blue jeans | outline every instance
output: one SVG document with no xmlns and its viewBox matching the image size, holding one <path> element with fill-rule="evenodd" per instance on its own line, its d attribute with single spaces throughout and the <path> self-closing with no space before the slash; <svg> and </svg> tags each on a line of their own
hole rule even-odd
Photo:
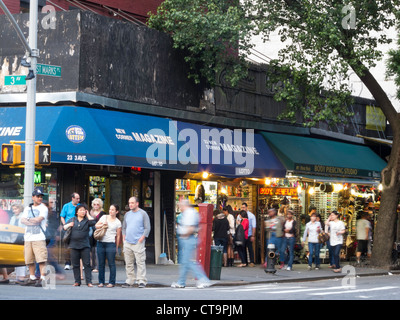
<svg viewBox="0 0 400 320">
<path fill-rule="evenodd" d="M 319 243 L 310 243 L 309 241 L 308 245 L 309 251 L 309 258 L 308 262 L 309 266 L 312 266 L 313 256 L 315 253 L 315 265 L 318 266 L 320 265 L 320 254 L 321 244 Z"/>
<path fill-rule="evenodd" d="M 201 266 L 197 263 L 196 258 L 196 252 L 197 238 L 193 236 L 189 236 L 188 238 L 183 238 L 181 237 L 179 242 L 180 246 L 179 248 L 180 256 L 179 254 L 181 260 L 180 263 L 179 277 L 178 284 L 185 287 L 187 274 L 191 271 L 194 277 L 198 279 L 198 281 L 203 282 L 209 282 L 209 280 Z"/>
<path fill-rule="evenodd" d="M 289 247 L 289 254 L 288 267 L 292 268 L 293 263 L 294 259 L 294 249 L 295 241 L 296 241 L 295 237 L 284 237 L 283 240 L 283 251 L 286 255 L 286 248 Z"/>
<path fill-rule="evenodd" d="M 327 242 L 327 246 L 329 251 L 329 262 L 331 266 L 334 265 L 334 253 L 333 248 L 330 244 L 330 243 L 329 239 Z"/>
<path fill-rule="evenodd" d="M 339 245 L 333 246 L 331 246 L 332 250 L 333 250 L 333 254 L 334 264 L 336 268 L 336 269 L 340 269 L 340 254 L 342 246 L 340 243 Z"/>
<path fill-rule="evenodd" d="M 285 254 L 284 252 L 282 242 L 283 244 L 283 237 L 276 237 L 276 233 L 275 232 L 271 232 L 269 240 L 267 237 L 266 244 L 266 248 L 268 251 L 268 244 L 274 244 L 275 246 L 276 253 L 279 253 L 279 258 L 280 262 L 284 262 L 285 258 Z"/>
<path fill-rule="evenodd" d="M 97 253 L 99 270 L 98 277 L 99 283 L 105 284 L 105 263 L 106 259 L 107 259 L 110 270 L 109 284 L 115 285 L 116 281 L 116 266 L 115 262 L 116 250 L 116 244 L 112 242 L 105 242 L 97 241 Z"/>
<path fill-rule="evenodd" d="M 227 253 L 227 249 L 228 239 L 226 238 L 215 238 L 214 241 L 216 246 L 223 246 L 223 253 Z"/>
</svg>

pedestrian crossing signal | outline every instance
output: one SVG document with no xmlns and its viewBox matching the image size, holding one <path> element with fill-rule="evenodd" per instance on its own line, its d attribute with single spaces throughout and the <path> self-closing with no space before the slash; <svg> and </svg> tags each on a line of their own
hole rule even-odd
<svg viewBox="0 0 400 320">
<path fill-rule="evenodd" d="M 17 165 L 21 164 L 21 145 L 15 144 L 2 144 L 1 155 L 1 163 L 4 165 Z"/>
<path fill-rule="evenodd" d="M 38 144 L 36 145 L 35 146 L 35 165 L 50 165 L 51 163 L 51 146 L 47 144 Z"/>
</svg>

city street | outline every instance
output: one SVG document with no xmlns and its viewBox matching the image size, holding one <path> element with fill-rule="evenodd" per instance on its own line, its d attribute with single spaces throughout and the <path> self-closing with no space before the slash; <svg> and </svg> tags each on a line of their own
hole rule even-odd
<svg viewBox="0 0 400 320">
<path fill-rule="evenodd" d="M 2 286 L 0 292 L 0 300 L 86 300 L 162 300 L 167 301 L 190 300 L 231 302 L 236 305 L 245 297 L 249 300 L 370 300 L 398 300 L 400 296 L 400 276 L 396 275 L 365 277 L 355 278 L 354 284 L 348 279 L 336 279 L 316 281 L 256 284 L 232 286 L 220 286 L 216 285 L 203 289 L 198 289 L 193 286 L 182 289 L 174 289 L 167 287 L 148 287 L 143 289 L 135 288 L 123 288 L 119 286 L 112 288 L 98 288 L 97 286 L 90 288 L 85 285 L 78 287 L 65 284 L 57 285 L 55 289 L 49 289 L 30 287 L 24 287 L 13 284 Z"/>
</svg>

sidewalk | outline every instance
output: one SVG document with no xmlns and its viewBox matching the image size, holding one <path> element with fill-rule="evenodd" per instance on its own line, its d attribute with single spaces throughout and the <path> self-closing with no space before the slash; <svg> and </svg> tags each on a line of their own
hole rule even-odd
<svg viewBox="0 0 400 320">
<path fill-rule="evenodd" d="M 254 284 L 260 284 L 290 282 L 299 282 L 332 279 L 345 277 L 346 273 L 334 273 L 328 266 L 328 264 L 322 264 L 320 270 L 307 270 L 307 264 L 295 264 L 292 271 L 280 270 L 277 269 L 276 274 L 266 273 L 261 264 L 254 267 L 237 268 L 239 267 L 222 267 L 220 280 L 212 280 L 213 286 L 230 286 Z M 179 273 L 179 265 L 162 265 L 148 264 L 147 271 L 148 287 L 170 287 L 172 282 L 177 281 Z M 387 275 L 389 274 L 389 270 L 369 267 L 355 267 L 356 277 Z M 122 261 L 117 261 L 117 286 L 122 285 L 126 278 L 124 265 Z M 66 270 L 66 280 L 57 280 L 57 285 L 71 285 L 74 283 L 72 270 Z M 189 275 L 187 283 L 187 287 L 195 286 L 195 280 Z M 98 273 L 92 273 L 93 285 L 98 284 Z M 106 268 L 106 283 L 108 283 L 109 273 L 108 265 Z M 390 271 L 393 274 L 400 274 L 400 271 Z M 344 262 L 342 268 L 347 264 Z M 84 279 L 81 284 L 85 284 Z"/>
</svg>

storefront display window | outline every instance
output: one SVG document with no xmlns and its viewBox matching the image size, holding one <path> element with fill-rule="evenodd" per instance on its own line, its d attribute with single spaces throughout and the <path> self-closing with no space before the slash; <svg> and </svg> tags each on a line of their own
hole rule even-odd
<svg viewBox="0 0 400 320">
<path fill-rule="evenodd" d="M 11 219 L 12 213 L 12 205 L 16 203 L 26 205 L 23 204 L 24 190 L 24 171 L 21 169 L 4 169 L 0 171 L 0 209 L 6 211 Z M 44 169 L 36 170 L 34 174 L 34 188 L 40 188 L 44 195 L 44 201 L 47 202 L 51 211 L 57 211 L 57 169 L 53 168 Z"/>
</svg>

